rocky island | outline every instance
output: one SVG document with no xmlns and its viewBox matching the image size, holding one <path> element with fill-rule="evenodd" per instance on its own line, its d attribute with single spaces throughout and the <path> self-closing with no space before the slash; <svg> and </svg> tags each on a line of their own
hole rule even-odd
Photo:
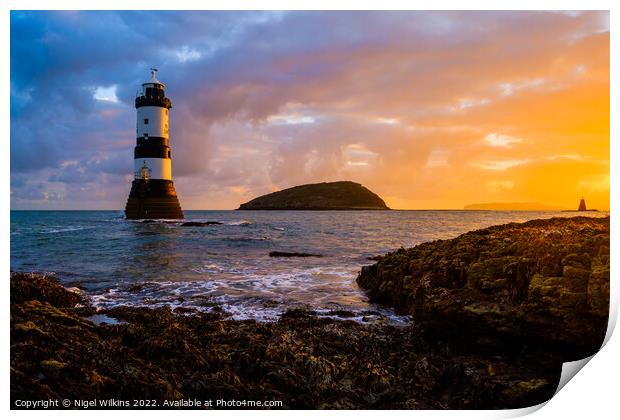
<svg viewBox="0 0 620 420">
<path fill-rule="evenodd" d="M 261 196 L 241 205 L 237 210 L 389 210 L 384 201 L 376 194 L 358 183 L 347 181 L 309 184 L 294 187 Z"/>
<path fill-rule="evenodd" d="M 373 301 L 393 306 L 400 312 L 411 314 L 413 322 L 403 326 L 361 324 L 347 319 L 347 311 L 339 311 L 337 319 L 305 309 L 289 309 L 278 322 L 234 321 L 221 311 L 186 313 L 164 308 L 122 307 L 98 312 L 114 322 L 98 323 L 92 317 L 96 312 L 85 294 L 63 288 L 55 277 L 30 273 L 11 273 L 11 404 L 16 409 L 16 400 L 73 399 L 119 399 L 133 405 L 133 399 L 152 399 L 157 405 L 191 399 L 281 401 L 279 408 L 507 409 L 530 406 L 549 400 L 556 388 L 563 362 L 587 357 L 599 349 L 606 331 L 609 301 L 609 218 L 574 217 L 515 223 L 469 232 L 454 239 L 429 242 L 379 257 L 374 265 L 363 268 L 357 280 Z"/>
</svg>

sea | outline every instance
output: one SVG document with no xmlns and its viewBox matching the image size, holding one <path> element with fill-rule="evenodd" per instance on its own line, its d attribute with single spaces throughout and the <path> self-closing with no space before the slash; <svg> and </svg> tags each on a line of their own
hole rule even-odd
<svg viewBox="0 0 620 420">
<path fill-rule="evenodd" d="M 155 307 L 167 306 L 179 312 L 218 311 L 235 320 L 253 319 L 264 322 L 277 321 L 286 310 L 294 308 L 310 309 L 320 316 L 351 319 L 360 322 L 397 324 L 407 322 L 406 317 L 396 315 L 388 308 L 370 303 L 364 291 L 357 286 L 356 279 L 361 267 L 373 263 L 372 257 L 432 240 L 453 238 L 468 231 L 493 225 L 544 218 L 577 216 L 575 212 L 481 211 L 185 211 L 186 220 L 145 223 L 125 220 L 121 211 L 11 211 L 11 271 L 43 272 L 55 274 L 64 285 L 87 295 L 96 308 L 105 309 L 123 305 Z M 269 257 L 271 251 L 307 253 L 321 256 L 299 258 Z M 221 223 L 201 226 L 182 226 L 183 221 L 216 222 Z M 577 215 L 606 217 L 608 212 L 581 212 Z"/>
</svg>

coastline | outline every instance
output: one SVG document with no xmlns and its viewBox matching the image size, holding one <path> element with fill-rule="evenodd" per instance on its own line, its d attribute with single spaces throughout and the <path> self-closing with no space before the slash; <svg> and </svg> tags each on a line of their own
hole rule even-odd
<svg viewBox="0 0 620 420">
<path fill-rule="evenodd" d="M 579 217 L 508 224 L 470 232 L 451 240 L 435 241 L 390 253 L 362 271 L 358 280 L 372 299 L 413 315 L 414 322 L 404 327 L 372 325 L 320 317 L 310 311 L 288 310 L 279 322 L 231 321 L 222 313 L 185 314 L 167 309 L 124 307 L 99 312 L 121 322 L 97 325 L 85 319 L 96 312 L 82 296 L 61 286 L 56 279 L 33 274 L 11 273 L 11 400 L 13 408 L 17 399 L 69 398 L 74 399 L 152 399 L 163 405 L 163 400 L 203 399 L 282 401 L 282 408 L 370 408 L 433 409 L 458 408 L 497 409 L 526 407 L 548 400 L 555 391 L 563 362 L 596 351 L 602 326 L 606 327 L 605 284 L 609 285 L 609 271 L 605 272 L 605 242 L 609 268 L 609 220 Z M 549 244 L 562 244 L 554 258 L 545 260 Z M 548 336 L 560 326 L 571 326 L 570 333 Z M 594 307 L 587 297 L 599 293 Z M 539 260 L 530 250 L 542 249 Z M 568 296 L 575 305 L 561 304 Z M 597 290 L 589 281 L 596 278 Z"/>
<path fill-rule="evenodd" d="M 435 329 L 453 331 L 464 330 L 486 340 L 527 342 L 533 345 L 551 345 L 564 346 L 564 357 L 573 360 L 584 358 L 598 350 L 606 333 L 609 304 L 610 253 L 609 218 L 572 217 L 533 220 L 523 223 L 511 223 L 468 232 L 454 239 L 427 242 L 410 249 L 402 249 L 382 256 L 374 265 L 363 267 L 357 280 L 359 285 L 366 290 L 372 302 L 390 305 L 400 313 L 412 315 L 415 320 Z"/>
</svg>

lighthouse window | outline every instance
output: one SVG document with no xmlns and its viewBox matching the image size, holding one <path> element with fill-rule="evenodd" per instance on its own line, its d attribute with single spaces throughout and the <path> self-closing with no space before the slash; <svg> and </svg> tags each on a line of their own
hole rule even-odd
<svg viewBox="0 0 620 420">
<path fill-rule="evenodd" d="M 144 118 L 144 124 L 148 124 L 149 123 L 149 119 L 148 118 Z"/>
<path fill-rule="evenodd" d="M 168 151 L 168 158 L 171 158 L 171 151 Z"/>
<path fill-rule="evenodd" d="M 148 139 L 148 135 L 149 137 L 148 133 L 144 133 L 144 138 L 147 139 Z"/>
</svg>

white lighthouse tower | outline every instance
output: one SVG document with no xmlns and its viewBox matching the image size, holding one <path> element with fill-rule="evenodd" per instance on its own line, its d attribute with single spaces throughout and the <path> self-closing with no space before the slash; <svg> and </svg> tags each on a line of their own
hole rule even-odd
<svg viewBox="0 0 620 420">
<path fill-rule="evenodd" d="M 137 144 L 134 150 L 134 178 L 125 210 L 126 219 L 177 219 L 184 217 L 174 187 L 172 179 L 172 171 L 171 150 L 169 146 L 169 111 L 172 106 L 170 100 L 165 95 L 165 85 L 157 79 L 157 69 L 151 69 L 151 79 L 142 84 L 142 92 L 135 98 L 135 106 L 137 110 L 137 121 L 136 130 Z"/>
</svg>

